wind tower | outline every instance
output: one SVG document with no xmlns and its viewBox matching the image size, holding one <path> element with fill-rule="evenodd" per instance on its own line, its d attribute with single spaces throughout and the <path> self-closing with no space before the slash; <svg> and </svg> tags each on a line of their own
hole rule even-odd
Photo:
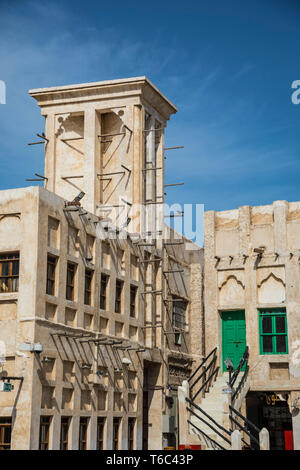
<svg viewBox="0 0 300 470">
<path fill-rule="evenodd" d="M 112 221 L 117 225 L 125 226 L 127 230 L 135 232 L 154 232 L 163 227 L 164 180 L 164 133 L 167 121 L 177 109 L 146 77 L 141 77 L 30 90 L 30 94 L 37 102 L 45 119 L 45 188 L 72 202 L 81 193 L 85 193 L 81 204 L 88 211 L 101 216 L 115 214 Z"/>
</svg>

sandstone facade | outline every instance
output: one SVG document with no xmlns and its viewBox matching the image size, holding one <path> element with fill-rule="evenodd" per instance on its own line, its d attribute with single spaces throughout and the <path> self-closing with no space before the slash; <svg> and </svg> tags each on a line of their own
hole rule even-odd
<svg viewBox="0 0 300 470">
<path fill-rule="evenodd" d="M 0 241 L 1 287 L 0 300 L 1 382 L 15 385 L 10 392 L 0 392 L 0 438 L 11 442 L 0 442 L 0 446 L 16 449 L 160 449 L 168 445 L 176 446 L 177 430 L 176 400 L 177 388 L 189 375 L 195 360 L 191 352 L 196 336 L 191 331 L 191 320 L 197 316 L 199 295 L 193 289 L 194 307 L 191 295 L 191 273 L 199 277 L 203 250 L 196 246 L 186 249 L 187 240 L 166 227 L 160 207 L 164 201 L 164 131 L 167 121 L 176 108 L 144 77 L 38 90 L 29 92 L 37 100 L 45 117 L 45 161 L 44 186 L 0 191 Z M 114 210 L 120 206 L 125 207 L 125 216 Z M 129 212 L 142 204 L 143 212 Z"/>
<path fill-rule="evenodd" d="M 272 205 L 252 207 L 244 206 L 235 210 L 219 212 L 210 211 L 205 213 L 205 347 L 207 353 L 218 344 L 219 363 L 222 371 L 227 356 L 230 352 L 225 345 L 230 339 L 224 332 L 224 318 L 229 312 L 233 320 L 238 312 L 244 312 L 245 330 L 245 343 L 249 348 L 249 366 L 250 388 L 247 396 L 252 398 L 253 403 L 248 411 L 253 414 L 253 407 L 258 406 L 257 398 L 264 399 L 282 400 L 288 404 L 292 426 L 295 448 L 299 448 L 299 412 L 298 405 L 300 389 L 299 346 L 300 322 L 299 324 L 300 302 L 299 278 L 300 230 L 299 202 L 289 203 L 285 201 L 275 201 Z M 247 405 L 245 397 L 244 410 L 246 412 Z"/>
</svg>

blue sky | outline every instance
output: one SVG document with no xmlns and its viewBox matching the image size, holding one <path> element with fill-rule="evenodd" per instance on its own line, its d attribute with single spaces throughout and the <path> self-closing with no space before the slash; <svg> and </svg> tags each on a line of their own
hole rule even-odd
<svg viewBox="0 0 300 470">
<path fill-rule="evenodd" d="M 28 90 L 34 88 L 145 75 L 178 107 L 178 113 L 170 119 L 166 134 L 166 146 L 184 146 L 184 150 L 168 151 L 166 183 L 185 182 L 184 186 L 170 188 L 167 193 L 167 203 L 204 203 L 206 210 L 224 210 L 246 205 L 268 204 L 277 199 L 299 200 L 300 142 L 299 136 L 300 118 L 300 106 L 292 103 L 292 82 L 300 78 L 299 41 L 300 31 L 300 2 L 289 0 L 248 0 L 184 1 L 121 2 L 64 0 L 54 1 L 0 0 L 0 80 L 5 81 L 7 89 L 6 104 L 0 106 L 0 154 L 1 162 L 0 189 L 28 186 L 25 179 L 43 171 L 43 146 L 28 147 L 27 143 L 35 140 L 37 132 L 43 131 L 44 124 L 35 101 L 28 94 Z"/>
</svg>

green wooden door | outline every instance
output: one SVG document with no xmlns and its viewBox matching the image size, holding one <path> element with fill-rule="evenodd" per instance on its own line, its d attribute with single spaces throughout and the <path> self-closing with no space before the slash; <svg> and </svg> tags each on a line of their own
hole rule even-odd
<svg viewBox="0 0 300 470">
<path fill-rule="evenodd" d="M 236 369 L 244 353 L 246 346 L 246 333 L 245 316 L 245 312 L 241 310 L 241 311 L 222 312 L 222 349 L 223 371 L 227 370 L 224 362 L 227 358 L 231 359 Z M 245 364 L 243 368 L 244 370 Z"/>
</svg>

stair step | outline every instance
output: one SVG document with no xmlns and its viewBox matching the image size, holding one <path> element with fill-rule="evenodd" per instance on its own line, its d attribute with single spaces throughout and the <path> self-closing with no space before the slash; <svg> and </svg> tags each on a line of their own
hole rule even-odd
<svg viewBox="0 0 300 470">
<path fill-rule="evenodd" d="M 204 427 L 205 425 L 205 424 L 202 420 L 196 419 L 195 418 L 194 424 L 196 424 L 201 430 L 203 425 Z M 213 420 L 219 424 L 220 423 L 222 423 L 222 416 L 216 415 L 215 416 L 211 416 L 212 420 Z M 212 425 L 213 427 L 217 427 L 218 426 L 214 425 L 213 421 L 212 421 L 204 416 L 203 415 L 203 420 Z"/>
<path fill-rule="evenodd" d="M 216 389 L 220 389 L 226 387 L 228 387 L 228 384 L 225 382 L 218 382 L 220 383 L 216 383 L 209 389 L 211 390 Z"/>
<path fill-rule="evenodd" d="M 221 412 L 209 411 L 208 409 L 207 413 L 210 417 L 211 418 L 218 422 L 221 422 L 223 419 L 223 413 Z M 202 414 L 203 415 L 199 415 L 200 417 L 208 422 L 209 422 L 209 418 Z"/>
<path fill-rule="evenodd" d="M 208 414 L 215 422 L 222 426 L 223 416 L 223 402 L 222 395 L 223 397 L 222 389 L 228 388 L 229 374 L 224 372 L 223 375 L 217 377 L 207 393 L 205 393 L 204 397 L 199 396 L 196 402 L 204 412 Z M 210 438 L 218 443 L 225 448 L 230 448 L 230 446 L 212 429 L 195 416 L 191 415 L 191 422 L 193 423 Z M 191 425 L 190 428 L 194 434 L 198 435 L 205 450 L 209 450 L 214 449 L 213 444 Z M 194 411 L 203 419 L 216 428 L 217 431 L 222 432 L 212 421 L 203 414 L 195 409 Z M 242 376 L 241 374 L 237 379 L 234 385 L 234 389 L 237 389 Z M 197 390 L 195 386 L 195 393 Z M 225 437 L 228 438 L 227 434 Z"/>
<path fill-rule="evenodd" d="M 211 431 L 208 429 L 204 430 L 203 428 L 203 432 L 208 436 L 208 438 L 214 439 L 213 440 L 221 445 L 221 446 L 225 448 L 229 448 L 229 446 L 221 437 L 216 434 L 212 432 L 208 432 Z M 210 439 L 206 439 L 201 433 L 197 433 L 203 446 L 205 446 L 204 450 L 207 450 L 216 449 L 213 447 L 213 443 L 208 440 Z"/>
<path fill-rule="evenodd" d="M 195 417 L 194 417 L 195 419 L 191 421 L 196 425 L 200 425 L 198 427 L 200 427 L 201 425 L 201 430 L 203 425 L 204 426 L 206 426 L 204 422 L 203 421 L 198 419 Z M 222 416 L 218 415 L 214 415 L 216 416 L 211 416 L 212 419 L 219 424 L 222 423 Z M 204 416 L 203 417 L 203 418 L 205 421 L 213 426 L 216 426 L 214 423 Z"/>
<path fill-rule="evenodd" d="M 208 410 L 223 410 L 223 408 L 222 403 L 219 404 L 215 402 L 206 403 L 208 402 L 204 403 L 201 403 L 201 409 L 205 411 Z"/>
<path fill-rule="evenodd" d="M 213 404 L 217 406 L 220 405 L 222 405 L 223 401 L 221 396 L 219 395 L 215 396 L 209 396 L 205 398 L 201 401 L 201 407 L 207 404 Z"/>
</svg>

